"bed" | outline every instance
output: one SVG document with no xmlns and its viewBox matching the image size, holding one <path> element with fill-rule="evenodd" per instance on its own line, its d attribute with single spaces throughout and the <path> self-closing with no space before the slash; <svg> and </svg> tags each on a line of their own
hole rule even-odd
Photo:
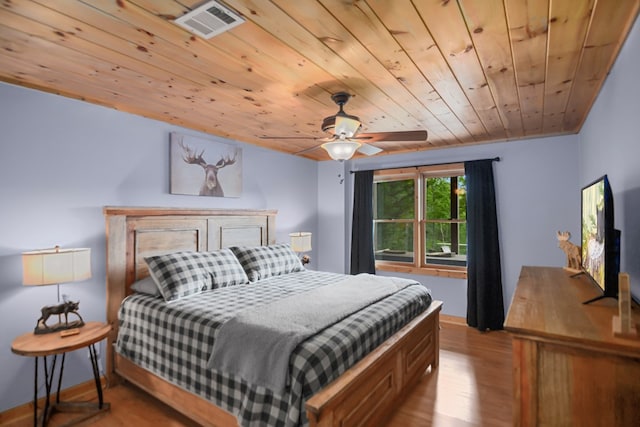
<svg viewBox="0 0 640 427">
<path fill-rule="evenodd" d="M 237 210 L 105 207 L 107 238 L 107 319 L 114 329 L 108 338 L 107 357 L 107 375 L 111 385 L 123 379 L 131 382 L 203 425 L 238 426 L 234 404 L 228 396 L 236 396 L 237 400 L 252 399 L 249 406 L 255 406 L 256 394 L 259 405 L 240 416 L 242 425 L 251 424 L 251 411 L 264 414 L 273 411 L 275 419 L 254 424 L 277 425 L 282 413 L 287 415 L 281 425 L 295 425 L 297 417 L 311 426 L 362 425 L 377 423 L 421 376 L 430 367 L 434 370 L 438 363 L 438 317 L 442 302 L 433 301 L 425 308 L 417 309 L 409 303 L 402 309 L 390 305 L 387 310 L 394 313 L 406 310 L 413 320 L 377 339 L 385 341 L 372 343 L 366 355 L 354 354 L 357 363 L 343 361 L 336 373 L 322 371 L 319 376 L 302 364 L 297 375 L 303 380 L 293 380 L 287 387 L 291 395 L 272 394 L 262 386 L 250 387 L 239 380 L 239 390 L 218 394 L 206 386 L 212 380 L 234 383 L 234 379 L 219 373 L 194 374 L 181 368 L 192 363 L 176 362 L 180 369 L 168 369 L 169 373 L 154 368 L 167 365 L 166 360 L 145 361 L 134 351 L 116 347 L 120 324 L 119 313 L 125 305 L 137 300 L 142 306 L 156 304 L 148 296 L 134 294 L 130 286 L 150 274 L 144 258 L 180 251 L 212 251 L 233 246 L 248 247 L 275 244 L 275 210 Z M 327 273 L 300 271 L 291 282 L 318 281 L 337 282 L 342 276 Z M 202 364 L 211 341 L 202 344 L 197 351 L 186 351 L 190 355 L 202 353 L 194 364 Z M 315 349 L 327 340 L 318 338 L 320 343 L 306 342 L 299 348 Z M 133 334 L 124 330 L 125 322 L 121 336 L 131 338 Z M 277 282 L 276 289 L 288 286 Z M 277 409 L 268 409 L 275 400 Z M 292 393 L 299 388 L 304 390 L 299 394 Z M 134 313 L 144 310 L 129 308 Z M 406 304 L 398 299 L 394 304 Z M 213 307 L 213 303 L 205 303 L 206 307 Z M 321 378 L 307 379 L 314 375 Z M 350 326 L 346 330 L 358 329 Z M 330 354 L 334 349 L 327 347 Z"/>
</svg>

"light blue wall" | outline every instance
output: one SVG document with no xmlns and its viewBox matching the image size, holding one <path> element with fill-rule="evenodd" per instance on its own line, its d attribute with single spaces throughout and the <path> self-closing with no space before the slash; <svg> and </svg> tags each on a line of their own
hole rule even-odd
<svg viewBox="0 0 640 427">
<path fill-rule="evenodd" d="M 169 132 L 176 131 L 213 140 L 214 137 L 106 108 L 15 86 L 0 83 L 0 219 L 0 385 L 0 411 L 28 402 L 32 399 L 33 359 L 11 354 L 10 347 L 14 337 L 33 329 L 41 307 L 56 302 L 56 286 L 22 287 L 21 251 L 59 246 L 66 247 L 91 247 L 93 278 L 85 282 L 62 285 L 62 292 L 80 301 L 80 312 L 86 321 L 105 321 L 105 230 L 102 209 L 105 205 L 132 206 L 159 206 L 278 209 L 277 241 L 288 242 L 288 232 L 302 230 L 317 234 L 318 214 L 317 187 L 317 162 L 243 144 L 244 182 L 243 196 L 238 199 L 169 195 Z M 63 388 L 91 379 L 86 350 L 72 353 L 67 359 Z"/>
<path fill-rule="evenodd" d="M 345 190 L 346 183 L 345 174 L 345 163 L 330 161 L 318 162 L 318 180 L 321 184 L 318 189 L 318 215 L 319 219 L 318 234 L 314 239 L 316 247 L 322 249 L 316 252 L 318 270 L 342 273 L 346 272 L 346 235 L 347 223 L 345 213 L 348 202 Z"/>
<path fill-rule="evenodd" d="M 578 182 L 577 135 L 471 146 L 463 148 L 444 149 L 403 155 L 374 157 L 351 161 L 351 169 L 358 170 L 385 168 L 409 165 L 434 164 L 486 158 L 500 157 L 501 161 L 494 163 L 494 173 L 498 214 L 505 308 L 509 306 L 522 265 L 539 265 L 562 266 L 565 262 L 564 253 L 557 247 L 556 230 L 569 230 L 573 236 L 579 236 L 580 199 Z M 431 289 L 434 297 L 444 302 L 443 313 L 466 317 L 466 280 L 420 275 L 404 275 L 422 283 Z M 352 205 L 348 204 L 348 214 L 349 219 Z M 378 272 L 383 276 L 392 273 Z M 348 191 L 352 191 L 350 179 Z"/>
<path fill-rule="evenodd" d="M 614 194 L 615 216 L 615 227 L 621 230 L 621 270 L 630 273 L 633 295 L 640 300 L 640 135 L 638 126 L 640 117 L 640 83 L 638 79 L 640 75 L 640 23 L 636 22 L 625 43 L 580 133 L 580 185 L 585 185 L 607 173 Z"/>
</svg>

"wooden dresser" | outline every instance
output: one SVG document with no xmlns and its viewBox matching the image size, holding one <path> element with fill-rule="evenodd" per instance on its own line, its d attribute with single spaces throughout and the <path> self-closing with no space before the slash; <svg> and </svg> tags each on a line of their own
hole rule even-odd
<svg viewBox="0 0 640 427">
<path fill-rule="evenodd" d="M 599 294 L 597 287 L 584 275 L 573 278 L 562 268 L 524 266 L 504 326 L 513 336 L 514 394 L 514 426 L 640 426 L 640 339 L 625 339 L 614 336 L 612 332 L 612 317 L 618 313 L 617 301 L 609 297 L 585 306 L 581 303 Z M 640 309 L 636 305 L 632 310 L 634 323 L 640 323 Z"/>
</svg>

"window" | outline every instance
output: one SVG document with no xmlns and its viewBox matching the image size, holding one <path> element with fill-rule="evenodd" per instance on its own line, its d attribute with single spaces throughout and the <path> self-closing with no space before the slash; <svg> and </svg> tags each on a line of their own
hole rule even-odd
<svg viewBox="0 0 640 427">
<path fill-rule="evenodd" d="M 466 192 L 464 172 L 464 164 L 453 164 L 377 171 L 374 175 L 374 249 L 377 268 L 383 270 L 430 274 L 454 277 L 466 277 Z"/>
</svg>

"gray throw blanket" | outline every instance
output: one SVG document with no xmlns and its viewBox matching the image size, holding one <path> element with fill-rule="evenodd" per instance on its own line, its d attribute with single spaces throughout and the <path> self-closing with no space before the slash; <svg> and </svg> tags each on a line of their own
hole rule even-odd
<svg viewBox="0 0 640 427">
<path fill-rule="evenodd" d="M 346 278 L 345 280 L 241 312 L 222 325 L 214 341 L 213 351 L 208 363 L 209 368 L 227 372 L 239 376 L 249 383 L 266 387 L 280 394 L 286 389 L 290 357 L 296 346 L 307 338 L 336 323 L 363 308 L 417 282 L 403 279 L 362 274 Z"/>
</svg>

